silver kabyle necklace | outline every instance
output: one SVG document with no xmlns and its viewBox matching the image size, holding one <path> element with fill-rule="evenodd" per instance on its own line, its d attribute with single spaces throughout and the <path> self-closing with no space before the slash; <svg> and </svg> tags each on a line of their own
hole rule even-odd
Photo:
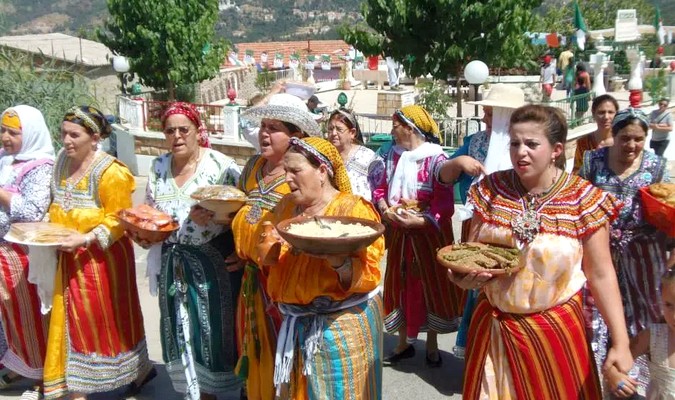
<svg viewBox="0 0 675 400">
<path fill-rule="evenodd" d="M 522 207 L 522 211 L 512 219 L 511 224 L 513 235 L 515 236 L 518 247 L 522 248 L 530 244 L 540 232 L 541 224 L 541 218 L 539 211 L 553 199 L 553 195 L 546 201 L 539 203 L 539 199 L 544 197 L 554 188 L 558 178 L 557 171 L 551 186 L 545 191 L 539 194 L 534 194 L 528 193 L 522 196 L 520 200 Z"/>
</svg>

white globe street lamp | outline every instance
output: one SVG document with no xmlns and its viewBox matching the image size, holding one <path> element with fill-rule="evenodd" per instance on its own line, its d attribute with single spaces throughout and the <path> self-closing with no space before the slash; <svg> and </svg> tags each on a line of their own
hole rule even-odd
<svg viewBox="0 0 675 400">
<path fill-rule="evenodd" d="M 114 71 L 118 73 L 121 84 L 121 90 L 125 96 L 128 92 L 126 88 L 127 84 L 132 82 L 134 78 L 134 74 L 129 74 L 130 68 L 129 60 L 123 56 L 112 56 L 112 66 Z"/>
<path fill-rule="evenodd" d="M 483 62 L 479 60 L 473 60 L 466 65 L 464 71 L 464 77 L 468 83 L 474 86 L 475 100 L 478 100 L 478 89 L 480 85 L 486 82 L 489 76 L 489 69 L 487 65 Z M 475 108 L 475 116 L 479 115 L 478 114 L 478 106 L 476 103 Z"/>
</svg>

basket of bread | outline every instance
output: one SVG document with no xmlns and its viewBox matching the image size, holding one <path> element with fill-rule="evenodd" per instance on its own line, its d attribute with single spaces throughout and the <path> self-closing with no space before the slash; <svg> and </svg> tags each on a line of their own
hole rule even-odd
<svg viewBox="0 0 675 400">
<path fill-rule="evenodd" d="M 351 254 L 368 246 L 384 233 L 384 225 L 376 221 L 352 217 L 328 216 L 318 216 L 313 218 L 303 217 L 296 217 L 279 222 L 276 227 L 278 234 L 296 249 L 309 254 L 326 255 L 336 255 Z"/>
<path fill-rule="evenodd" d="M 150 243 L 158 243 L 163 241 L 169 237 L 173 232 L 179 228 L 179 224 L 169 215 L 162 212 L 146 204 L 142 204 L 132 208 L 122 210 L 117 214 L 125 230 L 134 234 L 137 239 Z"/>
<path fill-rule="evenodd" d="M 197 189 L 190 197 L 198 201 L 198 205 L 214 213 L 214 222 L 231 220 L 231 214 L 235 213 L 247 202 L 247 197 L 244 192 L 231 185 L 212 185 Z"/>
<path fill-rule="evenodd" d="M 472 271 L 487 272 L 494 276 L 503 275 L 510 275 L 520 270 L 524 265 L 520 259 L 520 250 L 513 248 L 475 242 L 468 242 L 451 245 L 441 248 L 437 253 L 437 260 L 440 264 L 458 274 L 465 274 Z"/>
<path fill-rule="evenodd" d="M 667 183 L 661 182 L 640 189 L 640 193 L 643 205 L 643 210 L 646 221 L 650 224 L 672 237 L 675 237 L 675 183 Z"/>
<path fill-rule="evenodd" d="M 77 230 L 71 229 L 59 224 L 46 222 L 27 222 L 25 223 L 14 223 L 10 225 L 10 229 L 3 239 L 14 243 L 32 246 L 58 246 L 62 244 L 68 236 L 79 233 Z"/>
</svg>

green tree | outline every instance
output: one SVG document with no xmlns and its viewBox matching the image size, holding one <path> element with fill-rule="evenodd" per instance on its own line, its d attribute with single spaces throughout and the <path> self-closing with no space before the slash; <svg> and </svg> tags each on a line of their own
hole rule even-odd
<svg viewBox="0 0 675 400">
<path fill-rule="evenodd" d="M 368 0 L 362 5 L 362 14 L 367 25 L 341 26 L 340 34 L 346 42 L 353 45 L 367 55 L 384 54 L 402 62 L 409 76 L 420 76 L 429 74 L 438 79 L 447 79 L 449 74 L 461 78 L 464 65 L 472 59 L 480 59 L 492 67 L 508 67 L 521 66 L 530 60 L 523 59 L 530 45 L 524 34 L 533 23 L 532 9 L 540 4 L 542 0 L 398 0 L 394 1 Z M 458 102 L 458 115 L 461 115 L 461 102 Z"/>
<path fill-rule="evenodd" d="M 168 90 L 170 100 L 174 99 L 176 86 L 192 84 L 214 77 L 225 57 L 228 45 L 223 41 L 215 39 L 215 27 L 218 17 L 218 0 L 107 0 L 110 17 L 105 24 L 105 29 L 97 32 L 99 39 L 115 53 L 131 59 L 131 71 L 137 74 L 144 85 Z"/>
</svg>

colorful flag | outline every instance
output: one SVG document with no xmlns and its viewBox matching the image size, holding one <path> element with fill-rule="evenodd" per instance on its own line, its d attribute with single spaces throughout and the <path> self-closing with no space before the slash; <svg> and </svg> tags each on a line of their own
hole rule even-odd
<svg viewBox="0 0 675 400">
<path fill-rule="evenodd" d="M 588 29 L 583 18 L 579 5 L 577 1 L 574 1 L 574 10 L 573 23 L 576 29 L 576 39 L 579 49 L 583 51 L 585 47 L 585 43 L 586 33 Z"/>
<path fill-rule="evenodd" d="M 659 7 L 657 5 L 655 15 L 654 24 L 655 32 L 661 46 L 665 44 L 666 32 L 663 26 L 662 20 Z"/>
</svg>

